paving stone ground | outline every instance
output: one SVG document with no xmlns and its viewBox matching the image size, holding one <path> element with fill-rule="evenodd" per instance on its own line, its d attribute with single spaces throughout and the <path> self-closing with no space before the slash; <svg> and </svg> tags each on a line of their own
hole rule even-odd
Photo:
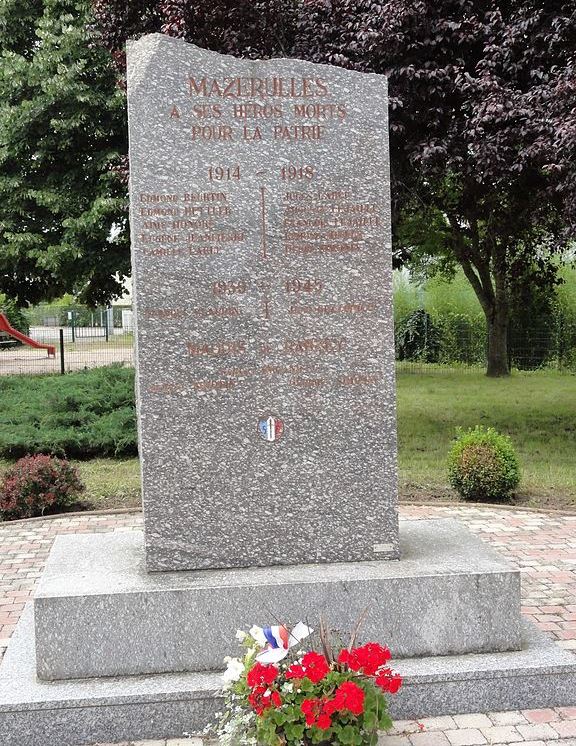
<svg viewBox="0 0 576 746">
<path fill-rule="evenodd" d="M 392 732 L 381 736 L 378 746 L 472 746 L 481 745 L 504 746 L 510 744 L 521 744 L 525 746 L 576 746 L 576 707 L 501 712 L 495 713 L 481 713 L 430 718 L 417 721 L 397 721 Z M 206 742 L 199 738 L 166 739 L 165 740 L 126 742 L 114 746 L 218 746 L 215 741 Z M 112 746 L 107 744 L 97 746 Z"/>
<path fill-rule="evenodd" d="M 401 506 L 402 518 L 418 519 L 454 516 L 521 570 L 523 612 L 565 649 L 576 651 L 576 516 L 471 506 Z M 137 512 L 105 515 L 87 514 L 0 524 L 0 659 L 26 602 L 31 598 L 55 537 L 59 534 L 124 531 L 142 527 L 142 515 Z M 474 746 L 478 744 L 504 745 L 518 743 L 528 746 L 576 746 L 576 692 L 574 692 L 574 707 L 499 713 L 485 713 L 426 719 L 419 722 L 397 722 L 393 733 L 382 737 L 381 746 Z M 201 739 L 177 739 L 135 742 L 116 746 L 201 746 Z"/>
</svg>

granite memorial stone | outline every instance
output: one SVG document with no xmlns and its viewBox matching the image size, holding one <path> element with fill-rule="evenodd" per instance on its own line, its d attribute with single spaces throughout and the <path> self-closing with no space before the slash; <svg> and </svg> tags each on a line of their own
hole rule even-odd
<svg viewBox="0 0 576 746">
<path fill-rule="evenodd" d="M 155 33 L 130 45 L 128 77 L 131 217 L 137 336 L 137 370 L 147 569 L 164 570 L 388 559 L 398 558 L 394 357 L 391 299 L 391 260 L 386 78 L 297 60 L 249 61 L 221 55 Z"/>
</svg>

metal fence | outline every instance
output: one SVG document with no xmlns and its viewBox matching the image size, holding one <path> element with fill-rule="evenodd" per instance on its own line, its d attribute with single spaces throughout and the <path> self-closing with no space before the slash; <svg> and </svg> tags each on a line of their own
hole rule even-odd
<svg viewBox="0 0 576 746">
<path fill-rule="evenodd" d="M 487 341 L 485 337 L 480 345 L 477 339 L 470 339 L 469 335 L 463 333 L 450 341 L 451 353 L 423 348 L 418 354 L 403 356 L 397 347 L 396 353 L 397 360 L 396 364 L 397 370 L 414 373 L 447 369 L 472 372 L 485 369 L 487 364 Z M 576 348 L 563 345 L 555 335 L 540 336 L 534 335 L 528 340 L 508 339 L 508 363 L 511 370 L 555 370 L 576 374 Z M 471 350 L 477 351 L 471 355 Z"/>
<path fill-rule="evenodd" d="M 475 319 L 459 314 L 449 314 L 434 320 L 421 308 L 408 317 L 397 322 L 395 331 L 397 367 L 401 370 L 414 372 L 439 369 L 477 370 L 486 368 L 488 341 L 486 327 L 482 320 Z M 539 319 L 513 319 L 508 332 L 508 361 L 510 369 L 527 370 L 552 369 L 576 373 L 576 319 L 556 318 L 550 315 Z"/>
<path fill-rule="evenodd" d="M 26 344 L 18 344 L 7 334 L 0 334 L 0 375 L 25 374 L 55 374 L 114 364 L 133 365 L 133 316 L 130 306 L 91 310 L 80 307 L 66 307 L 40 306 L 26 312 L 28 327 L 24 331 L 33 342 L 55 348 L 55 355 L 51 356 L 48 349 L 36 348 Z"/>
</svg>

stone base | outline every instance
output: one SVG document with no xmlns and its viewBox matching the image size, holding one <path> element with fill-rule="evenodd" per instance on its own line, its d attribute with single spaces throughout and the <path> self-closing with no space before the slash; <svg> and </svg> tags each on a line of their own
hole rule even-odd
<svg viewBox="0 0 576 746">
<path fill-rule="evenodd" d="M 46 682 L 37 680 L 35 673 L 33 610 L 29 604 L 10 643 L 0 670 L 0 743 L 4 746 L 78 746 L 84 744 L 179 737 L 185 733 L 198 734 L 211 722 L 220 705 L 216 692 L 220 684 L 220 675 L 191 673 Z M 576 657 L 559 647 L 526 622 L 523 631 L 522 650 L 515 652 L 401 660 L 395 666 L 405 678 L 403 687 L 397 695 L 389 698 L 394 719 L 409 719 L 446 714 L 576 705 Z"/>
<path fill-rule="evenodd" d="M 224 655 L 237 654 L 236 629 L 282 621 L 289 625 L 303 620 L 316 627 L 321 614 L 333 628 L 349 633 L 364 610 L 368 611 L 361 629 L 361 639 L 382 641 L 392 649 L 394 658 L 517 650 L 520 645 L 520 574 L 455 520 L 403 521 L 401 532 L 402 560 L 217 570 L 209 570 L 148 574 L 145 569 L 142 532 L 58 536 L 34 600 L 38 677 L 49 680 L 220 669 Z"/>
</svg>

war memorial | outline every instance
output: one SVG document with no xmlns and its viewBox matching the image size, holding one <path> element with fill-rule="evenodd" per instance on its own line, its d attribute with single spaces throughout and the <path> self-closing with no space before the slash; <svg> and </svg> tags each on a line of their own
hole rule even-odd
<svg viewBox="0 0 576 746">
<path fill-rule="evenodd" d="M 233 652 L 235 629 L 281 620 L 289 626 L 304 618 L 313 625 L 321 613 L 337 629 L 348 629 L 366 608 L 363 636 L 390 646 L 406 684 L 393 702 L 392 715 L 402 718 L 572 704 L 576 675 L 575 659 L 520 618 L 520 573 L 454 520 L 398 521 L 387 100 L 386 78 L 290 59 L 251 61 L 224 56 L 156 33 L 128 45 L 131 227 L 137 326 L 137 393 L 145 530 L 57 537 L 34 600 L 23 616 L 0 670 L 0 744 L 42 746 L 166 737 L 201 732 L 217 709 L 223 656 Z"/>
</svg>

